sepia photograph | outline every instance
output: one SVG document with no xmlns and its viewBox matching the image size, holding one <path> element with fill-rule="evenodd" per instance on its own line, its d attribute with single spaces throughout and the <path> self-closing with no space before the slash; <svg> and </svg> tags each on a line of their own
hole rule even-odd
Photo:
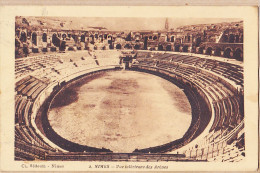
<svg viewBox="0 0 260 173">
<path fill-rule="evenodd" d="M 15 20 L 15 123 L 15 160 L 78 160 L 101 161 L 155 161 L 183 161 L 238 162 L 245 157 L 244 126 L 243 25 L 242 19 L 142 18 L 85 18 L 55 17 L 31 17 L 17 16 Z"/>
<path fill-rule="evenodd" d="M 255 40 L 250 40 L 250 18 L 227 10 L 227 15 L 210 15 L 202 14 L 193 16 L 192 12 L 185 15 L 151 15 L 129 15 L 133 10 L 125 9 L 127 15 L 111 16 L 104 7 L 104 15 L 73 15 L 61 8 L 62 13 L 58 15 L 56 8 L 42 8 L 41 15 L 36 12 L 12 13 L 12 20 L 4 19 L 6 23 L 12 23 L 12 29 L 0 28 L 7 31 L 8 41 L 4 46 L 11 53 L 8 71 L 13 83 L 3 90 L 7 96 L 1 111 L 9 110 L 1 121 L 3 125 L 1 133 L 6 140 L 0 143 L 9 149 L 2 152 L 15 167 L 23 171 L 40 170 L 73 170 L 74 165 L 82 165 L 77 170 L 119 171 L 124 170 L 147 171 L 184 170 L 185 164 L 190 170 L 211 170 L 211 167 L 196 166 L 196 169 L 191 165 L 214 165 L 217 171 L 229 166 L 234 169 L 246 168 L 246 164 L 252 162 L 251 170 L 258 160 L 251 161 L 258 152 L 256 145 L 258 140 L 257 129 L 258 117 L 254 106 L 258 103 L 252 80 L 254 67 L 256 64 L 253 44 Z M 86 14 L 92 14 L 90 10 L 102 10 L 92 6 Z M 0 83 L 8 84 L 6 77 Z M 143 8 L 144 13 L 153 10 Z M 176 9 L 175 14 L 180 8 L 170 8 L 166 10 Z M 159 11 L 164 12 L 163 7 Z M 12 47 L 8 47 L 9 42 Z"/>
</svg>

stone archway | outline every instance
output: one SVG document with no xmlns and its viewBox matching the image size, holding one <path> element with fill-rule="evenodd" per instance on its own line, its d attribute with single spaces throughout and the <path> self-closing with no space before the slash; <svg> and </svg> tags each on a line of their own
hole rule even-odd
<svg viewBox="0 0 260 173">
<path fill-rule="evenodd" d="M 42 38 L 42 42 L 47 42 L 47 34 L 45 33 L 43 33 Z"/>
<path fill-rule="evenodd" d="M 203 48 L 201 46 L 198 50 L 198 54 L 203 54 Z"/>
<path fill-rule="evenodd" d="M 178 52 L 180 51 L 180 45 L 175 45 L 175 51 Z"/>
<path fill-rule="evenodd" d="M 231 52 L 232 52 L 231 48 L 226 48 L 224 52 L 224 57 L 229 58 L 231 58 Z"/>
<path fill-rule="evenodd" d="M 167 45 L 166 47 L 166 51 L 172 51 L 171 45 Z"/>
<path fill-rule="evenodd" d="M 159 44 L 158 46 L 158 50 L 163 51 L 163 45 Z"/>
<path fill-rule="evenodd" d="M 208 47 L 206 50 L 206 55 L 212 55 L 212 49 L 213 51 L 212 47 Z"/>
<path fill-rule="evenodd" d="M 235 38 L 235 42 L 238 43 L 240 42 L 239 35 L 236 35 Z"/>
<path fill-rule="evenodd" d="M 129 44 L 127 44 L 123 47 L 126 49 L 132 49 L 132 46 Z"/>
<path fill-rule="evenodd" d="M 136 44 L 134 47 L 134 49 L 139 50 L 140 49 L 140 45 Z"/>
<path fill-rule="evenodd" d="M 116 47 L 116 49 L 121 49 L 121 44 L 117 44 Z"/>
<path fill-rule="evenodd" d="M 66 42 L 64 41 L 62 41 L 60 46 L 59 49 L 61 51 L 65 51 L 66 47 Z"/>
<path fill-rule="evenodd" d="M 228 41 L 228 36 L 226 35 L 221 36 L 223 37 L 223 42 L 228 42 L 229 40 Z"/>
<path fill-rule="evenodd" d="M 22 42 L 26 42 L 27 40 L 27 36 L 25 32 L 23 31 L 22 30 L 20 37 L 20 41 Z"/>
<path fill-rule="evenodd" d="M 233 54 L 233 58 L 234 58 L 240 61 L 243 61 L 243 53 L 241 49 L 239 48 L 237 48 Z"/>
<path fill-rule="evenodd" d="M 109 44 L 109 49 L 114 49 L 114 44 L 110 43 L 112 44 Z"/>
<path fill-rule="evenodd" d="M 196 47 L 199 47 L 200 44 L 202 40 L 201 41 L 201 37 L 197 37 L 199 38 L 196 38 L 196 45 L 195 43 Z"/>
<path fill-rule="evenodd" d="M 217 56 L 221 56 L 221 48 L 217 47 L 215 50 L 214 55 Z"/>
<path fill-rule="evenodd" d="M 189 34 L 187 37 L 187 41 L 190 42 L 191 38 Z"/>
<path fill-rule="evenodd" d="M 104 39 L 103 35 L 99 35 L 99 39 L 100 39 L 102 43 L 103 41 L 103 37 Z"/>
<path fill-rule="evenodd" d="M 171 42 L 174 42 L 174 36 L 171 36 Z"/>
<path fill-rule="evenodd" d="M 36 46 L 37 46 L 37 35 L 34 31 L 32 34 L 32 44 Z"/>
<path fill-rule="evenodd" d="M 85 42 L 85 35 L 81 35 L 81 42 Z"/>
<path fill-rule="evenodd" d="M 60 41 L 56 34 L 54 33 L 52 36 L 52 43 L 55 45 L 53 46 L 59 47 L 60 45 Z"/>
<path fill-rule="evenodd" d="M 235 42 L 235 38 L 234 34 L 230 34 L 229 37 L 229 43 L 234 43 Z"/>
<path fill-rule="evenodd" d="M 65 40 L 67 36 L 65 33 L 63 34 L 62 35 L 63 40 Z"/>
<path fill-rule="evenodd" d="M 188 52 L 188 46 L 186 45 L 184 45 L 182 51 L 184 52 Z"/>
</svg>

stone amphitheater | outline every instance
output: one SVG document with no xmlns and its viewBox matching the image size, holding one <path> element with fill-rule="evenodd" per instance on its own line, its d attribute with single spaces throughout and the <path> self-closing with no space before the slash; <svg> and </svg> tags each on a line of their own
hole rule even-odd
<svg viewBox="0 0 260 173">
<path fill-rule="evenodd" d="M 156 162 L 160 161 L 237 162 L 241 161 L 245 156 L 244 127 L 244 90 L 243 45 L 243 22 L 195 25 L 179 27 L 177 31 L 140 31 L 128 32 L 93 30 L 85 31 L 79 30 L 37 29 L 25 27 L 30 25 L 29 19 L 21 18 L 21 22 L 16 27 L 15 53 L 16 57 L 15 62 L 15 160 L 60 160 L 117 161 Z"/>
</svg>

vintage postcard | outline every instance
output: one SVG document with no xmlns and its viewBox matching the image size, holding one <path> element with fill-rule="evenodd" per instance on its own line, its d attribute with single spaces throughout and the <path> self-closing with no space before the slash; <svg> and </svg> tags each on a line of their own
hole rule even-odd
<svg viewBox="0 0 260 173">
<path fill-rule="evenodd" d="M 0 11 L 1 43 L 1 169 L 5 171 L 152 171 L 251 171 L 258 169 L 258 29 L 257 21 L 258 9 L 254 7 L 142 7 L 97 7 L 93 6 L 73 7 L 12 6 L 8 7 L 3 6 Z"/>
</svg>

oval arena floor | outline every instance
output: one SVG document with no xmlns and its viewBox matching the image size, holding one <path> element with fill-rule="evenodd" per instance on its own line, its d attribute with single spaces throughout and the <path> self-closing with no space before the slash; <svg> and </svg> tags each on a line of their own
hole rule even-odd
<svg viewBox="0 0 260 173">
<path fill-rule="evenodd" d="M 115 152 L 132 152 L 137 148 L 146 148 L 164 144 L 182 137 L 189 127 L 191 122 L 191 107 L 187 98 L 182 90 L 168 81 L 157 76 L 145 73 L 133 71 L 115 71 L 103 72 L 91 76 L 87 76 L 71 83 L 63 88 L 57 95 L 52 102 L 48 117 L 51 126 L 57 134 L 70 141 L 83 145 L 100 148 L 104 147 Z"/>
</svg>

